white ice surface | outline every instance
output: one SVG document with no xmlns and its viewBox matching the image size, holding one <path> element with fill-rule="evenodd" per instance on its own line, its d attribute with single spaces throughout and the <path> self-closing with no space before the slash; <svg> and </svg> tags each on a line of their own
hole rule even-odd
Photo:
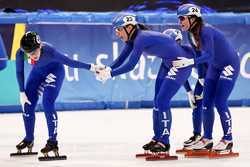
<svg viewBox="0 0 250 167">
<path fill-rule="evenodd" d="M 142 159 L 136 159 L 134 154 L 142 152 L 141 146 L 150 140 L 152 136 L 152 113 L 150 109 L 123 110 L 87 111 L 75 112 L 77 111 L 65 112 L 59 112 L 59 123 L 58 136 L 60 153 L 69 156 L 67 161 L 39 162 L 36 156 L 31 156 L 15 158 L 9 156 L 10 152 L 15 152 L 15 145 L 22 140 L 24 133 L 23 123 L 21 114 L 0 114 L 0 167 L 164 167 L 242 167 L 250 167 L 250 108 L 231 108 L 233 121 L 234 151 L 241 153 L 239 158 L 229 158 L 214 160 L 210 160 L 205 158 L 193 159 L 187 159 L 180 155 L 178 161 L 169 161 L 149 162 Z M 188 107 L 183 109 L 172 109 L 173 119 L 171 134 L 171 154 L 175 155 L 175 149 L 182 147 L 182 142 L 192 134 L 191 111 Z M 47 138 L 47 129 L 44 114 L 40 112 L 36 114 L 35 145 L 33 151 L 39 151 L 44 145 Z M 214 128 L 214 141 L 216 144 L 222 135 L 222 129 L 218 117 L 217 113 Z"/>
</svg>

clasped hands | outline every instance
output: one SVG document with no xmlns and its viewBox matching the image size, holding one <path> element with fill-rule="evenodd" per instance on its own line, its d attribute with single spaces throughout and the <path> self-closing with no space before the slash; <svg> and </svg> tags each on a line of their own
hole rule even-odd
<svg viewBox="0 0 250 167">
<path fill-rule="evenodd" d="M 92 64 L 91 65 L 90 71 L 94 72 L 95 75 L 97 80 L 103 82 L 101 83 L 105 83 L 108 79 L 112 78 L 111 74 L 111 70 L 112 70 L 110 67 L 102 65 Z"/>
</svg>

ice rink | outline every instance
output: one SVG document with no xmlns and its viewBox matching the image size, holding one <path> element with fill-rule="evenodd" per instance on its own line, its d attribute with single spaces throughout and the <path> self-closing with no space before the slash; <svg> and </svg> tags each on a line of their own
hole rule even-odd
<svg viewBox="0 0 250 167">
<path fill-rule="evenodd" d="M 234 151 L 241 153 L 238 158 L 230 158 L 211 160 L 204 158 L 188 159 L 180 155 L 178 161 L 167 161 L 149 162 L 142 159 L 136 159 L 134 154 L 142 152 L 141 146 L 150 140 L 152 135 L 152 114 L 151 109 L 117 110 L 93 111 L 95 110 L 76 112 L 78 111 L 64 112 L 59 112 L 59 123 L 58 136 L 60 153 L 68 156 L 67 161 L 39 162 L 36 156 L 30 156 L 14 158 L 8 155 L 12 152 L 16 152 L 15 145 L 22 140 L 24 133 L 23 123 L 21 114 L 0 114 L 0 167 L 164 167 L 219 167 L 250 167 L 250 108 L 231 108 L 233 120 Z M 179 109 L 172 109 L 173 118 L 173 122 L 171 134 L 171 154 L 175 155 L 175 148 L 182 148 L 182 142 L 192 134 L 191 111 L 189 108 Z M 35 145 L 33 151 L 39 151 L 45 145 L 47 138 L 47 130 L 45 118 L 43 112 L 38 112 L 36 116 Z M 214 128 L 214 141 L 216 144 L 222 135 L 222 129 L 218 117 L 217 113 Z"/>
</svg>

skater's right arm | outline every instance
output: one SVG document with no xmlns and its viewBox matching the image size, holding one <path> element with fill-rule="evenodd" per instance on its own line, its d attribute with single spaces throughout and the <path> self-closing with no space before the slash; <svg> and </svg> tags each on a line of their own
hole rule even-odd
<svg viewBox="0 0 250 167">
<path fill-rule="evenodd" d="M 75 68 L 82 68 L 87 70 L 91 70 L 91 64 L 89 64 L 82 62 L 74 60 L 71 59 L 66 56 L 62 53 L 58 51 L 55 48 L 54 53 L 54 55 L 53 53 L 55 59 L 57 60 L 54 60 L 70 67 Z"/>
<path fill-rule="evenodd" d="M 130 54 L 133 48 L 133 46 L 132 42 L 130 42 L 126 44 L 123 50 L 117 59 L 113 62 L 112 63 L 109 67 L 112 69 L 114 69 L 118 67 L 122 64 L 124 63 L 124 62 Z"/>
<path fill-rule="evenodd" d="M 112 77 L 111 75 L 111 71 L 117 69 L 119 69 L 124 63 L 129 56 L 133 49 L 133 42 L 131 41 L 132 42 L 127 42 L 123 50 L 120 55 L 116 58 L 114 62 L 112 62 L 110 66 L 105 66 L 105 68 L 100 69 L 99 67 L 98 72 L 96 76 L 96 79 L 102 82 L 103 83 L 107 82 L 105 81 L 111 78 Z"/>
<path fill-rule="evenodd" d="M 141 45 L 138 41 L 137 45 L 134 45 L 131 52 L 126 56 L 128 56 L 128 60 L 117 68 L 113 69 L 111 72 L 111 76 L 113 77 L 121 74 L 126 73 L 132 70 L 133 70 L 133 69 L 136 65 L 140 59 L 141 56 L 143 52 L 143 45 Z"/>
</svg>

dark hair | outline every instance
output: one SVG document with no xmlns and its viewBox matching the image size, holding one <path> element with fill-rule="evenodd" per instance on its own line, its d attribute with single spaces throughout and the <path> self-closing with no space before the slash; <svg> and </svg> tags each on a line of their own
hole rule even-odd
<svg viewBox="0 0 250 167">
<path fill-rule="evenodd" d="M 200 34 L 201 29 L 204 24 L 203 19 L 200 17 L 195 16 L 191 16 L 189 19 L 195 18 L 195 20 L 191 28 L 190 27 L 190 32 L 193 34 L 194 38 L 196 41 L 198 45 L 197 47 L 198 51 L 201 47 L 201 43 Z"/>
<path fill-rule="evenodd" d="M 144 30 L 149 30 L 149 28 L 143 24 L 142 23 L 138 23 L 140 24 L 137 24 L 139 29 Z"/>
<path fill-rule="evenodd" d="M 203 26 L 204 23 L 202 18 L 200 17 L 194 16 L 190 16 L 189 20 L 190 19 L 195 18 L 195 22 L 194 22 L 192 27 L 191 27 L 190 31 L 194 33 Z"/>
</svg>

